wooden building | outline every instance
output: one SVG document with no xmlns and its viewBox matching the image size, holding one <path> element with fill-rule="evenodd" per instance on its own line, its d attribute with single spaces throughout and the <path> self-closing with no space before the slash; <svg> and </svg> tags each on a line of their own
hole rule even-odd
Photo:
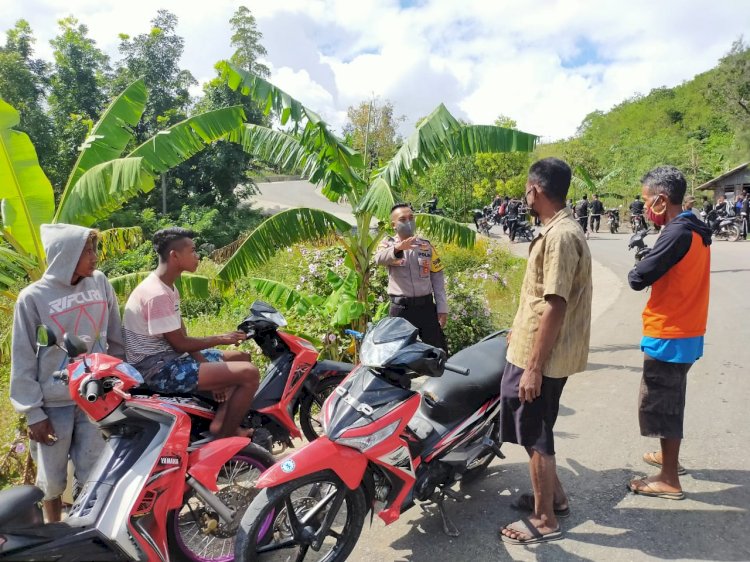
<svg viewBox="0 0 750 562">
<path fill-rule="evenodd" d="M 745 190 L 750 191 L 750 162 L 746 162 L 698 187 L 698 191 L 714 191 L 714 200 L 724 194 L 729 201 L 734 201 L 737 194 L 741 194 Z"/>
</svg>

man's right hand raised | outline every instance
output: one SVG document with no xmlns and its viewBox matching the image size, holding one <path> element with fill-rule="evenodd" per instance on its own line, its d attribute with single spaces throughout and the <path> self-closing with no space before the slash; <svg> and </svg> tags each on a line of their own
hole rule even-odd
<svg viewBox="0 0 750 562">
<path fill-rule="evenodd" d="M 397 251 L 403 251 L 412 248 L 414 245 L 416 238 L 417 237 L 413 236 L 400 241 L 400 242 L 394 246 Z"/>
</svg>

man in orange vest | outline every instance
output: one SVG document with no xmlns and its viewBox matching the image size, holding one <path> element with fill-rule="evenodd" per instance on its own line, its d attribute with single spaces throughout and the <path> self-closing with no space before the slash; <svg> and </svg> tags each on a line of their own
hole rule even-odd
<svg viewBox="0 0 750 562">
<path fill-rule="evenodd" d="M 642 436 L 660 438 L 661 451 L 645 453 L 642 460 L 661 469 L 657 475 L 631 481 L 628 486 L 633 493 L 670 499 L 685 498 L 678 475 L 686 473 L 678 461 L 683 429 L 687 374 L 693 363 L 702 356 L 704 335 L 706 330 L 709 296 L 711 230 L 689 210 L 683 211 L 682 204 L 686 189 L 686 179 L 676 167 L 664 166 L 653 169 L 642 178 L 642 193 L 647 218 L 657 226 L 664 227 L 651 252 L 630 271 L 628 278 L 631 288 L 639 291 L 651 286 L 651 294 L 643 313 L 643 337 L 640 345 L 645 355 L 639 401 L 639 422 Z"/>
</svg>

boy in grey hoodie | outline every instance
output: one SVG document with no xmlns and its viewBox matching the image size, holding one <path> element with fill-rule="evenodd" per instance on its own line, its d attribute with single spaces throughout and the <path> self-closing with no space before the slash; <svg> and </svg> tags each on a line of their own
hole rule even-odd
<svg viewBox="0 0 750 562">
<path fill-rule="evenodd" d="M 15 305 L 12 344 L 10 395 L 12 404 L 19 413 L 26 416 L 33 455 L 37 463 L 37 484 L 44 492 L 44 512 L 48 521 L 59 521 L 62 507 L 61 496 L 66 486 L 68 457 L 72 458 L 77 482 L 84 483 L 103 446 L 103 440 L 97 429 L 71 399 L 67 385 L 52 378 L 52 372 L 65 368 L 68 359 L 64 351 L 54 346 L 41 349 L 37 358 L 36 327 L 41 323 L 51 328 L 60 342 L 65 333 L 75 334 L 87 342 L 90 352 L 104 352 L 124 359 L 124 348 L 118 304 L 113 288 L 103 273 L 97 270 L 97 232 L 91 229 L 67 224 L 41 225 L 41 237 L 47 258 L 47 268 L 42 278 L 28 286 L 20 294 Z"/>
</svg>

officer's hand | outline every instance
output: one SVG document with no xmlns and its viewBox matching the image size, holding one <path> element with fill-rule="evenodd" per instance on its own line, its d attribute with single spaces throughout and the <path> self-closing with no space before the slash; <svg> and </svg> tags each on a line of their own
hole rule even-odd
<svg viewBox="0 0 750 562">
<path fill-rule="evenodd" d="M 245 341 L 247 338 L 246 334 L 242 331 L 234 331 L 218 336 L 217 337 L 217 345 L 226 345 L 239 344 Z"/>
<path fill-rule="evenodd" d="M 28 426 L 28 430 L 29 438 L 42 444 L 53 445 L 58 439 L 49 418 Z"/>
<path fill-rule="evenodd" d="M 416 237 L 412 236 L 399 242 L 399 243 L 395 245 L 395 249 L 399 251 L 403 251 L 411 248 L 414 244 Z"/>
<path fill-rule="evenodd" d="M 447 313 L 439 313 L 437 314 L 438 320 L 438 322 L 441 328 L 444 328 L 447 322 L 448 317 Z"/>
</svg>

